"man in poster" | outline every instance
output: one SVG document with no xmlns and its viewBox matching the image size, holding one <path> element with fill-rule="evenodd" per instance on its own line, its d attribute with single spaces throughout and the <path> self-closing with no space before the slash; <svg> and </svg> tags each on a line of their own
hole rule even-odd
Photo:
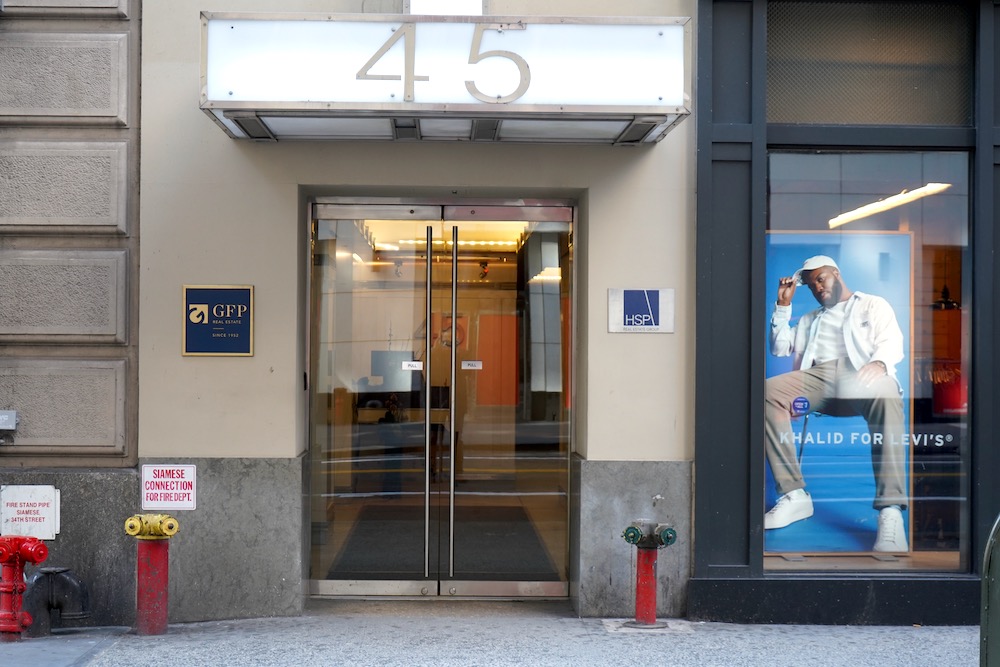
<svg viewBox="0 0 1000 667">
<path fill-rule="evenodd" d="M 905 450 L 903 444 L 903 404 L 895 367 L 903 358 L 903 336 L 891 306 L 884 298 L 848 289 L 837 263 L 825 254 L 809 258 L 793 276 L 779 278 L 778 294 L 770 326 L 771 353 L 780 357 L 795 355 L 794 370 L 766 380 L 766 453 L 780 498 L 765 515 L 764 529 L 778 529 L 814 515 L 812 499 L 805 487 L 791 425 L 791 417 L 815 411 L 838 416 L 861 415 L 866 420 L 871 437 L 876 491 L 873 507 L 879 511 L 877 536 L 872 550 L 886 552 L 903 552 L 908 550 L 902 515 L 908 501 L 905 486 Z M 808 287 L 821 307 L 803 315 L 795 326 L 790 326 L 792 297 L 800 284 Z"/>
</svg>

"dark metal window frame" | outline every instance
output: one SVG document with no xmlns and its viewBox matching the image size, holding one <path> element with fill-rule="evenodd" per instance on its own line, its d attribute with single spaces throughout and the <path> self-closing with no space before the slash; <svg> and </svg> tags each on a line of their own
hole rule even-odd
<svg viewBox="0 0 1000 667">
<path fill-rule="evenodd" d="M 1000 507 L 1000 494 L 989 473 L 1000 468 L 1000 452 L 991 446 L 1000 410 L 1000 398 L 991 383 L 1000 370 L 993 343 L 1000 334 L 1000 313 L 990 295 L 1000 292 L 1000 275 L 994 270 L 992 258 L 1000 249 L 996 234 L 996 192 L 1000 191 L 1000 105 L 996 93 L 1000 56 L 994 49 L 1000 32 L 1000 8 L 991 0 L 979 0 L 976 42 L 975 124 L 971 127 L 869 127 L 766 124 L 766 0 L 706 0 L 698 5 L 698 143 L 697 316 L 694 570 L 688 597 L 690 618 L 742 622 L 789 622 L 867 624 L 975 624 L 979 622 L 980 571 L 986 542 Z M 972 359 L 978 372 L 972 379 L 972 450 L 970 462 L 971 570 L 965 573 L 835 572 L 792 574 L 765 572 L 763 564 L 763 494 L 765 467 L 763 445 L 763 384 L 763 329 L 757 324 L 765 290 L 763 279 L 768 150 L 834 148 L 848 150 L 962 150 L 972 155 L 971 233 L 974 295 L 978 295 L 972 321 Z"/>
</svg>

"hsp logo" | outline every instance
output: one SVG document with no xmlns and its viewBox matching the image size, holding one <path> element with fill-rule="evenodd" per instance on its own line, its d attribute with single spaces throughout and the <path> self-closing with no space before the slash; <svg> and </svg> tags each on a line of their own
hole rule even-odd
<svg viewBox="0 0 1000 667">
<path fill-rule="evenodd" d="M 660 322 L 659 307 L 660 303 L 659 290 L 627 290 L 623 291 L 623 323 L 626 327 L 647 326 L 659 326 Z"/>
<path fill-rule="evenodd" d="M 188 309 L 188 317 L 192 324 L 208 324 L 208 304 L 189 304 Z"/>
</svg>

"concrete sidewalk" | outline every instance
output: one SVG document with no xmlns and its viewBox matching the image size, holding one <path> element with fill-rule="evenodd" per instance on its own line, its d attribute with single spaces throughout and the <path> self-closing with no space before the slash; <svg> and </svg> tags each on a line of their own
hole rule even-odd
<svg viewBox="0 0 1000 667">
<path fill-rule="evenodd" d="M 304 616 L 174 624 L 165 635 L 140 637 L 123 628 L 57 630 L 51 636 L 0 645 L 0 666 L 7 667 L 170 667 L 370 665 L 387 666 L 575 666 L 640 665 L 708 667 L 796 666 L 853 667 L 975 667 L 979 660 L 979 627 L 948 627 L 795 626 L 741 625 L 668 620 L 666 628 L 653 630 L 628 628 L 624 619 L 577 618 L 567 602 L 455 601 L 311 601 Z"/>
</svg>

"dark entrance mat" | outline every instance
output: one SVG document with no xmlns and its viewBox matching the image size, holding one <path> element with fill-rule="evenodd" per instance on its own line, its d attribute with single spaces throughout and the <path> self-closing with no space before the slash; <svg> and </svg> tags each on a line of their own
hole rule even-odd
<svg viewBox="0 0 1000 667">
<path fill-rule="evenodd" d="M 537 581 L 559 581 L 558 572 L 522 507 L 455 507 L 455 580 Z M 362 510 L 340 554 L 329 570 L 327 579 L 423 579 L 424 509 L 418 506 L 376 506 L 367 506 Z M 444 554 L 441 578 L 447 578 L 447 508 L 431 508 L 431 578 L 439 554 Z M 437 530 L 439 511 L 441 529 Z"/>
</svg>

